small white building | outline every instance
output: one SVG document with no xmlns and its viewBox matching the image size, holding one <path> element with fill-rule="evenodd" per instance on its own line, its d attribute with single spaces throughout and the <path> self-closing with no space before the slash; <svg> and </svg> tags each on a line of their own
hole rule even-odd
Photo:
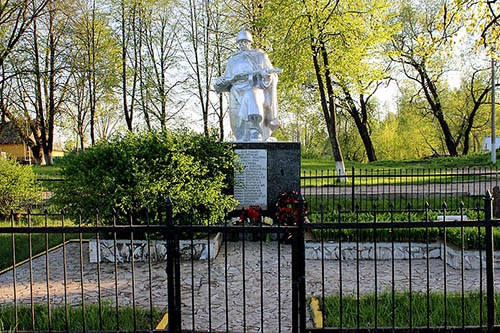
<svg viewBox="0 0 500 333">
<path fill-rule="evenodd" d="M 482 139 L 481 150 L 483 151 L 491 151 L 491 137 L 486 137 Z M 496 144 L 496 149 L 500 148 L 500 137 L 496 137 L 495 146 Z"/>
</svg>

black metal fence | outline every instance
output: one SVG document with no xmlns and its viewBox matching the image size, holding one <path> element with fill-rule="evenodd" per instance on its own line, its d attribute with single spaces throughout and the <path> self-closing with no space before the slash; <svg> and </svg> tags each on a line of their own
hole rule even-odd
<svg viewBox="0 0 500 333">
<path fill-rule="evenodd" d="M 475 203 L 483 196 L 486 191 L 493 191 L 494 186 L 498 186 L 499 173 L 497 169 L 481 167 L 425 169 L 357 169 L 352 167 L 346 176 L 340 176 L 333 170 L 318 170 L 301 173 L 301 190 L 307 201 L 311 212 L 327 212 L 336 211 L 340 207 L 345 211 L 371 212 L 375 209 L 380 212 L 389 212 L 391 203 L 393 211 L 407 211 L 410 206 L 413 211 L 425 211 L 427 202 L 431 210 L 440 211 L 446 201 L 448 211 L 459 211 L 463 202 L 464 209 L 475 209 Z M 59 174 L 37 176 L 37 182 L 42 189 L 40 199 L 32 206 L 41 210 L 50 206 L 51 189 L 65 179 Z"/>
<path fill-rule="evenodd" d="M 491 168 L 474 167 L 455 169 L 355 169 L 353 166 L 346 176 L 340 176 L 333 170 L 318 170 L 301 173 L 301 184 L 302 192 L 308 201 L 310 209 L 314 212 L 325 211 L 335 211 L 340 205 L 344 210 L 354 212 L 357 206 L 359 212 L 372 212 L 375 205 L 378 211 L 390 211 L 389 203 L 393 205 L 393 211 L 406 211 L 409 205 L 416 211 L 425 211 L 425 203 L 427 202 L 431 210 L 441 210 L 444 202 L 446 202 L 449 210 L 459 210 L 462 202 L 465 208 L 474 209 L 475 202 L 484 195 L 487 190 L 492 191 L 494 187 L 498 185 L 498 170 Z"/>
<path fill-rule="evenodd" d="M 149 331 L 157 329 L 172 331 L 284 331 L 301 332 L 349 330 L 448 330 L 469 331 L 498 328 L 495 287 L 494 244 L 500 224 L 491 218 L 492 198 L 486 195 L 483 207 L 476 206 L 478 219 L 436 222 L 429 219 L 425 211 L 422 219 L 412 221 L 410 211 L 405 221 L 394 221 L 392 205 L 389 220 L 380 221 L 375 210 L 371 221 L 362 220 L 360 211 L 355 208 L 355 221 L 345 222 L 339 213 L 337 222 L 322 220 L 318 223 L 304 223 L 305 201 L 299 201 L 299 224 L 292 226 L 242 225 L 177 225 L 172 215 L 172 203 L 168 202 L 160 224 L 126 225 L 106 224 L 97 212 L 92 225 L 82 225 L 81 219 L 69 222 L 66 214 L 26 214 L 21 222 L 15 222 L 12 215 L 10 226 L 0 226 L 0 236 L 9 237 L 14 267 L 0 274 L 0 323 L 2 330 L 37 331 Z M 26 262 L 19 265 L 16 254 L 22 246 L 29 249 Z M 50 252 L 49 242 L 55 236 L 60 236 L 62 246 Z M 46 253 L 40 257 L 33 256 L 32 250 L 40 241 Z M 215 241 L 221 240 L 217 256 Z M 452 233 L 455 244 L 448 244 Z M 476 237 L 477 243 L 466 241 Z M 167 241 L 161 244 L 154 237 Z"/>
</svg>

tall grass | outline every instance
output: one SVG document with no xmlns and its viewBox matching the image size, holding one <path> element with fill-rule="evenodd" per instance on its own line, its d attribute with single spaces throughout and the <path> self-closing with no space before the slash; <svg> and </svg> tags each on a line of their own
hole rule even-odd
<svg viewBox="0 0 500 333">
<path fill-rule="evenodd" d="M 433 292 L 429 293 L 429 307 L 427 307 L 427 295 L 423 293 L 412 293 L 411 300 L 411 317 L 410 314 L 410 296 L 409 292 L 395 293 L 394 298 L 394 317 L 393 310 L 392 293 L 384 292 L 377 297 L 377 327 L 392 327 L 394 318 L 394 326 L 399 327 L 426 327 L 429 319 L 429 325 L 437 327 L 448 326 L 480 326 L 480 294 L 476 292 L 465 293 L 462 306 L 462 295 L 456 293 L 446 295 L 447 310 L 445 314 L 445 299 L 442 293 Z M 359 297 L 359 327 L 375 327 L 375 296 L 372 294 Z M 347 328 L 354 328 L 358 326 L 358 302 L 355 296 L 343 296 L 342 301 L 342 327 Z M 340 295 L 325 297 L 324 305 L 325 327 L 340 327 Z M 486 322 L 486 298 L 483 292 L 482 310 L 483 314 L 483 326 Z M 500 321 L 500 312 L 496 310 L 496 323 Z M 495 300 L 496 304 L 500 304 L 500 295 L 496 294 Z M 462 308 L 465 313 L 462 317 Z"/>
<path fill-rule="evenodd" d="M 101 322 L 103 330 L 118 330 L 115 309 L 113 305 L 106 301 L 102 308 L 102 321 L 100 320 L 98 304 L 87 304 L 85 307 L 85 330 L 100 330 Z M 162 313 L 158 310 L 153 308 L 152 314 L 148 310 L 140 309 L 136 309 L 135 317 L 136 319 L 136 329 L 141 330 L 149 330 L 154 329 L 162 317 Z M 33 313 L 35 321 L 34 330 L 41 331 L 45 331 L 49 330 L 49 317 L 46 305 L 39 304 L 35 304 Z M 66 312 L 64 306 L 53 306 L 51 309 L 51 330 L 62 331 L 66 331 Z M 31 309 L 29 306 L 19 306 L 17 310 L 17 330 L 22 331 L 29 331 L 33 330 L 32 324 Z M 81 306 L 70 306 L 68 310 L 68 328 L 72 331 L 84 331 Z M 0 331 L 11 331 L 15 330 L 14 310 L 13 306 L 0 307 Z M 132 307 L 120 307 L 118 314 L 119 329 L 123 331 L 126 330 L 130 331 L 134 329 L 134 315 Z"/>
</svg>

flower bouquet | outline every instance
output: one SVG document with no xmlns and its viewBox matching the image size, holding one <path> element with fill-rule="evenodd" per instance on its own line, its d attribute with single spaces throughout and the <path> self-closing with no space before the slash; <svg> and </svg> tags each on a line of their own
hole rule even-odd
<svg viewBox="0 0 500 333">
<path fill-rule="evenodd" d="M 251 206 L 247 209 L 243 209 L 239 217 L 235 217 L 232 221 L 234 225 L 245 226 L 260 226 L 265 224 L 269 225 L 273 225 L 273 219 L 269 217 L 263 215 L 262 210 L 260 206 Z M 251 233 L 239 233 L 239 239 L 254 240 L 260 240 L 261 236 L 261 232 L 255 232 Z M 262 234 L 262 238 L 264 236 L 267 241 L 269 234 Z"/>
</svg>

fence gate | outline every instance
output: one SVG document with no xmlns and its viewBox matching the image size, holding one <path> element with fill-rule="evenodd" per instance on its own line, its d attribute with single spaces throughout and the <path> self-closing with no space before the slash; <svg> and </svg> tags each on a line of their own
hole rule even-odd
<svg viewBox="0 0 500 333">
<path fill-rule="evenodd" d="M 225 225 L 209 226 L 185 226 L 168 223 L 167 228 L 169 257 L 167 262 L 168 282 L 168 327 L 170 331 L 234 331 L 303 332 L 306 328 L 306 316 L 304 227 L 302 222 L 297 226 L 268 226 L 264 225 L 242 226 Z M 210 240 L 219 237 L 227 239 L 220 246 L 219 252 L 215 260 L 195 260 L 196 250 L 191 236 L 195 234 L 206 234 Z M 181 249 L 185 245 L 178 235 L 187 235 L 190 240 L 187 253 Z M 172 221 L 169 209 L 167 213 L 167 221 Z M 214 257 L 214 253 L 206 253 L 206 255 Z M 276 241 L 269 242 L 270 238 Z"/>
</svg>

